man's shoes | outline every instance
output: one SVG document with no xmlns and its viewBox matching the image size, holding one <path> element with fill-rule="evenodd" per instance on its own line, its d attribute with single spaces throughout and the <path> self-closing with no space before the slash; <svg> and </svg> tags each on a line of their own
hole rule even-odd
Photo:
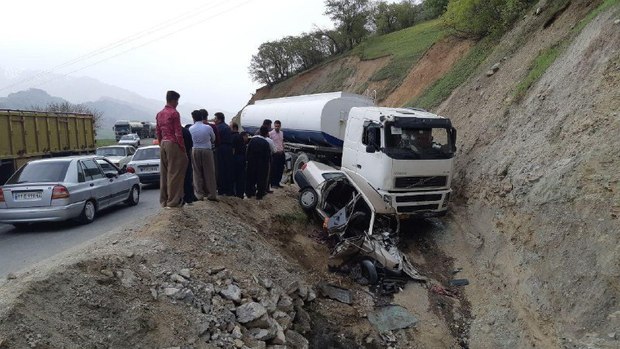
<svg viewBox="0 0 620 349">
<path fill-rule="evenodd" d="M 267 190 L 266 192 L 269 194 L 274 193 L 274 191 L 272 190 Z"/>
<path fill-rule="evenodd" d="M 209 198 L 206 200 L 214 202 L 219 202 L 219 199 L 215 198 Z"/>
</svg>

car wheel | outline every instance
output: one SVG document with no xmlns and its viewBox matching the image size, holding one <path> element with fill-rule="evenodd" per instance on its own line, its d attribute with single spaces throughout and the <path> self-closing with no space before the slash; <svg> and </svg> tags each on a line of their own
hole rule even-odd
<svg viewBox="0 0 620 349">
<path fill-rule="evenodd" d="M 377 270 L 374 264 L 371 260 L 365 259 L 360 262 L 362 276 L 367 279 L 369 284 L 372 285 L 376 284 L 378 281 L 378 277 Z"/>
<path fill-rule="evenodd" d="M 127 204 L 131 206 L 134 206 L 138 204 L 140 199 L 140 190 L 138 185 L 134 185 L 131 190 L 129 196 L 129 197 L 126 201 Z"/>
<path fill-rule="evenodd" d="M 87 224 L 92 223 L 95 219 L 97 211 L 96 205 L 94 201 L 92 200 L 88 200 L 85 204 L 81 214 L 78 219 L 78 221 L 82 224 Z"/>
<path fill-rule="evenodd" d="M 299 197 L 299 201 L 300 205 L 304 211 L 309 212 L 313 211 L 316 207 L 318 202 L 318 195 L 313 188 L 308 187 L 303 189 L 300 193 Z"/>
</svg>

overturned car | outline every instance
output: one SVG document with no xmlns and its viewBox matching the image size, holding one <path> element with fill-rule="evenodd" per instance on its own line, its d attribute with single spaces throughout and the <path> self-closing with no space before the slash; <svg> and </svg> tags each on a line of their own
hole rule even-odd
<svg viewBox="0 0 620 349">
<path fill-rule="evenodd" d="M 295 173 L 294 178 L 300 189 L 299 202 L 304 211 L 317 214 L 323 221 L 323 227 L 329 236 L 337 237 L 337 243 L 329 258 L 342 260 L 342 263 L 359 262 L 363 275 L 372 285 L 379 280 L 379 273 L 398 276 L 408 276 L 415 280 L 426 281 L 426 278 L 419 274 L 401 251 L 397 247 L 399 236 L 400 222 L 394 208 L 362 177 L 357 174 L 341 171 L 319 162 L 309 161 L 300 170 Z"/>
</svg>

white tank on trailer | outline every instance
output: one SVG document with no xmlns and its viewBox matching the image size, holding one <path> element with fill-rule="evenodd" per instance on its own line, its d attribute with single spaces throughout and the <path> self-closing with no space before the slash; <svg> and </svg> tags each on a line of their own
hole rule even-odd
<svg viewBox="0 0 620 349">
<path fill-rule="evenodd" d="M 286 142 L 329 147 L 342 148 L 349 111 L 354 107 L 374 106 L 373 100 L 360 95 L 342 92 L 327 93 L 261 100 L 256 101 L 255 104 L 246 106 L 242 111 L 240 119 L 241 125 L 247 132 L 254 133 L 260 127 L 265 119 L 281 120 Z"/>
</svg>

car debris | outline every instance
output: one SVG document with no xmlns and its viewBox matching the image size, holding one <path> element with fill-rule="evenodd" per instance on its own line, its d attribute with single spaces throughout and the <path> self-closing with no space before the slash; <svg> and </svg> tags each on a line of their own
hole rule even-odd
<svg viewBox="0 0 620 349">
<path fill-rule="evenodd" d="M 382 276 L 405 276 L 418 281 L 427 281 L 426 277 L 420 275 L 407 258 L 397 247 L 399 241 L 400 221 L 395 209 L 362 177 L 354 173 L 343 172 L 320 163 L 310 161 L 295 176 L 304 176 L 306 180 L 299 180 L 298 183 L 318 183 L 314 188 L 310 187 L 301 188 L 302 195 L 316 194 L 316 198 L 305 200 L 314 203 L 311 208 L 303 204 L 303 197 L 299 196 L 303 210 L 314 209 L 323 220 L 323 227 L 328 237 L 335 240 L 335 244 L 331 250 L 330 259 L 339 260 L 341 264 L 352 263 L 359 263 L 364 278 L 371 284 L 376 284 Z"/>
<path fill-rule="evenodd" d="M 339 302 L 351 305 L 353 303 L 351 291 L 334 285 L 328 284 L 323 282 L 318 285 L 318 288 L 322 296 L 339 301 Z"/>
<path fill-rule="evenodd" d="M 368 319 L 371 323 L 380 333 L 413 327 L 418 323 L 418 319 L 405 308 L 397 305 L 388 305 L 390 306 L 381 307 L 373 311 L 368 314 Z"/>
<path fill-rule="evenodd" d="M 452 279 L 454 280 L 450 280 L 449 285 L 452 286 L 464 286 L 469 285 L 469 283 L 468 279 Z"/>
</svg>

